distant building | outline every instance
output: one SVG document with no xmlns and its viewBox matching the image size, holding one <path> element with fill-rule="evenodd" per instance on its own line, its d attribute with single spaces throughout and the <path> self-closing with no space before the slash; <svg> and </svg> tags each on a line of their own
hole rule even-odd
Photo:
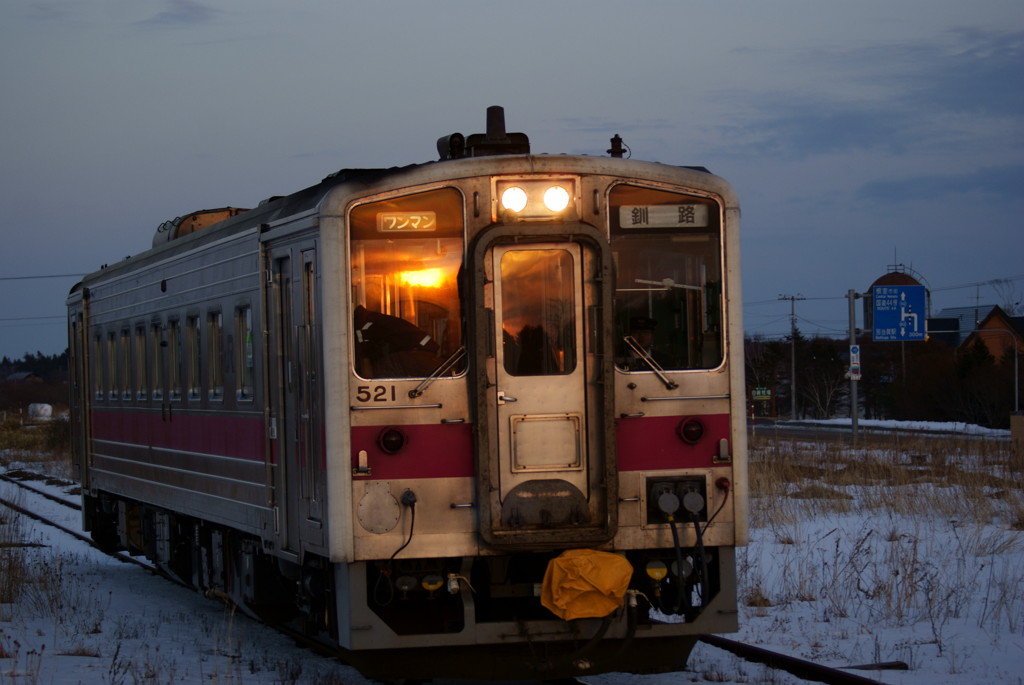
<svg viewBox="0 0 1024 685">
<path fill-rule="evenodd" d="M 1002 359 L 1015 348 L 1018 358 L 1024 350 L 1024 317 L 1010 317 L 1000 306 L 994 306 L 985 317 L 963 341 L 963 346 L 968 347 L 979 340 L 984 344 L 990 354 L 998 361 Z"/>
<path fill-rule="evenodd" d="M 5 379 L 5 382 L 10 383 L 41 382 L 43 379 L 34 373 L 25 371 L 27 372 L 19 372 L 11 374 Z"/>
<path fill-rule="evenodd" d="M 979 328 L 982 321 L 988 317 L 993 310 L 999 308 L 994 305 L 976 305 L 972 306 L 948 308 L 941 310 L 934 319 L 935 325 L 929 320 L 929 333 L 936 331 L 934 335 L 939 336 L 951 347 L 959 347 L 974 330 Z"/>
</svg>

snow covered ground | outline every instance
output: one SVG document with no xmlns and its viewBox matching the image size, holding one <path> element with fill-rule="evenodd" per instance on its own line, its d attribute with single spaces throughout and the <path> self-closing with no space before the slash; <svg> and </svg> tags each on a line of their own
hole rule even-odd
<svg viewBox="0 0 1024 685">
<path fill-rule="evenodd" d="M 867 419 L 858 419 L 858 426 L 862 428 L 909 431 L 977 436 L 996 438 L 1008 438 L 1010 431 L 1003 429 L 996 429 L 959 422 L 940 422 L 902 421 Z M 850 418 L 836 418 L 832 419 L 816 419 L 800 420 L 800 424 L 829 426 L 849 429 L 852 423 Z"/>
<path fill-rule="evenodd" d="M 739 551 L 741 631 L 732 638 L 837 667 L 895 661 L 906 663 L 908 670 L 850 671 L 891 684 L 1024 683 L 1024 532 L 1020 531 L 1024 492 L 1006 488 L 1005 474 L 992 475 L 977 493 L 927 480 L 906 487 L 924 489 L 929 500 L 917 499 L 891 485 L 822 488 L 811 498 L 807 484 L 791 483 L 788 496 L 752 500 L 751 544 Z M 23 519 L 20 524 L 40 546 L 23 550 L 35 561 L 37 581 L 27 586 L 15 604 L 0 604 L 0 684 L 149 683 L 367 683 L 354 669 L 299 648 L 284 637 L 190 591 L 175 586 L 135 566 L 113 560 L 59 532 Z M 616 674 L 586 677 L 587 683 L 665 685 L 683 682 L 752 683 L 799 683 L 793 676 L 742 661 L 718 649 L 698 643 L 686 672 L 651 676 Z M 70 527 L 78 527 L 78 513 L 52 505 Z M 962 459 L 978 469 L 1001 470 L 966 452 Z M 915 510 L 900 503 L 939 501 L 937 510 Z M 18 499 L 14 486 L 0 482 L 0 498 Z M 866 451 L 853 457 L 866 462 L 879 458 Z M 913 462 L 917 454 L 896 457 Z"/>
<path fill-rule="evenodd" d="M 53 528 L 22 518 L 28 539 L 41 545 L 27 550 L 41 579 L 27 587 L 16 605 L 0 605 L 0 658 L 0 685 L 30 683 L 61 685 L 81 684 L 190 683 L 368 683 L 355 670 L 300 648 L 286 637 L 192 591 L 173 584 L 136 565 L 118 561 Z M 79 512 L 41 500 L 45 514 L 73 529 L 80 528 Z M 11 484 L 0 481 L 0 497 L 17 502 L 27 497 Z M 32 509 L 41 503 L 33 498 Z"/>
</svg>

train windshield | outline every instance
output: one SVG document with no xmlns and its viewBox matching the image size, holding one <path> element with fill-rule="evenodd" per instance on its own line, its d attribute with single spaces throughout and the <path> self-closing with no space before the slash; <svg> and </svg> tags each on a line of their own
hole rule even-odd
<svg viewBox="0 0 1024 685">
<path fill-rule="evenodd" d="M 615 294 L 615 314 L 616 366 L 625 371 L 649 371 L 658 367 L 668 370 L 715 368 L 723 362 L 722 280 L 720 214 L 717 203 L 706 198 L 628 185 L 618 185 L 610 193 L 612 245 L 616 271 Z"/>
<path fill-rule="evenodd" d="M 358 205 L 350 213 L 351 292 L 353 313 L 354 363 L 356 373 L 363 378 L 420 378 L 432 375 L 460 350 L 462 342 L 458 273 L 463 260 L 464 233 L 461 195 L 456 189 L 447 188 Z M 447 373 L 460 373 L 463 368 L 457 365 Z"/>
</svg>

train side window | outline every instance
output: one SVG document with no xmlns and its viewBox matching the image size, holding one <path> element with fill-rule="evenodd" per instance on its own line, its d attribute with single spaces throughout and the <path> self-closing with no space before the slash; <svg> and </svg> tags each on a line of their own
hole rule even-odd
<svg viewBox="0 0 1024 685">
<path fill-rule="evenodd" d="M 224 396 L 223 322 L 221 312 L 217 311 L 208 313 L 207 324 L 207 351 L 209 382 L 208 396 L 211 401 L 222 401 Z"/>
<path fill-rule="evenodd" d="M 351 290 L 354 332 L 354 365 L 356 373 L 363 378 L 425 378 L 459 352 L 462 345 L 461 314 L 458 279 L 464 251 L 463 205 L 461 193 L 453 187 L 391 198 L 354 207 L 350 214 Z M 447 375 L 463 373 L 466 362 L 460 361 Z"/>
<path fill-rule="evenodd" d="M 132 368 L 132 350 L 131 333 L 129 329 L 125 329 L 121 331 L 118 348 L 119 358 L 119 387 L 121 399 L 127 401 L 131 400 L 133 396 L 132 389 L 132 380 L 131 376 Z"/>
<path fill-rule="evenodd" d="M 93 348 L 91 358 L 92 375 L 94 388 L 94 398 L 97 400 L 103 400 L 105 396 L 104 390 L 103 340 L 101 335 L 97 334 L 93 340 Z"/>
<path fill-rule="evenodd" d="M 147 362 L 148 358 L 147 349 L 147 338 L 145 326 L 137 326 L 135 330 L 135 345 L 134 349 L 135 379 L 136 399 L 141 401 L 147 399 L 147 391 L 149 384 L 147 369 Z"/>
<path fill-rule="evenodd" d="M 609 195 L 611 240 L 616 270 L 614 313 L 616 347 L 615 362 L 620 369 L 631 371 L 651 371 L 650 360 L 668 370 L 716 368 L 724 362 L 721 216 L 720 205 L 712 199 L 663 190 L 622 184 L 613 188 Z"/>
<path fill-rule="evenodd" d="M 115 400 L 119 397 L 117 389 L 118 383 L 117 374 L 118 370 L 117 343 L 117 338 L 115 332 L 110 332 L 107 337 L 107 341 L 105 365 L 108 371 L 107 383 L 108 381 L 107 392 L 108 399 Z"/>
<path fill-rule="evenodd" d="M 187 378 L 188 400 L 201 400 L 200 349 L 200 320 L 198 316 L 189 316 L 186 325 L 186 362 Z"/>
<path fill-rule="evenodd" d="M 81 325 L 80 315 L 72 314 L 70 320 L 70 339 L 71 343 L 68 350 L 69 354 L 69 361 L 68 368 L 70 375 L 70 380 L 74 398 L 78 399 L 80 390 L 80 371 L 79 367 L 81 355 L 79 348 L 80 342 L 79 333 Z"/>
<path fill-rule="evenodd" d="M 150 329 L 150 342 L 149 351 L 151 356 L 150 358 L 152 399 L 160 401 L 163 397 L 163 344 L 160 323 L 153 323 Z"/>
<path fill-rule="evenodd" d="M 182 393 L 181 380 L 182 376 L 181 357 L 181 335 L 180 320 L 171 320 L 168 324 L 168 385 L 169 399 L 173 401 L 180 401 Z"/>
<path fill-rule="evenodd" d="M 252 312 L 251 306 L 246 305 L 236 309 L 235 318 L 235 337 L 237 341 L 235 346 L 236 354 L 235 366 L 238 371 L 236 377 L 237 381 L 236 396 L 237 401 L 252 402 L 254 395 L 254 350 Z"/>
</svg>

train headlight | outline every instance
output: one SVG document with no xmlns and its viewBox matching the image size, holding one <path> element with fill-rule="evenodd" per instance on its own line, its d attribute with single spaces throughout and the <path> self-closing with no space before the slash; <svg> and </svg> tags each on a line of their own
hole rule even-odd
<svg viewBox="0 0 1024 685">
<path fill-rule="evenodd" d="M 495 182 L 495 191 L 498 202 L 496 220 L 502 215 L 511 215 L 518 219 L 525 219 L 529 220 L 561 218 L 572 208 L 576 190 L 576 180 L 566 178 L 551 178 L 538 180 L 520 178 L 503 180 L 498 178 Z"/>
<path fill-rule="evenodd" d="M 544 191 L 543 200 L 544 206 L 553 212 L 560 212 L 566 209 L 570 200 L 570 196 L 568 191 L 560 185 L 556 185 L 550 187 Z"/>
<path fill-rule="evenodd" d="M 526 191 L 517 186 L 511 186 L 502 191 L 501 196 L 501 205 L 503 209 L 513 212 L 518 214 L 526 208 L 528 201 L 528 197 Z"/>
</svg>

